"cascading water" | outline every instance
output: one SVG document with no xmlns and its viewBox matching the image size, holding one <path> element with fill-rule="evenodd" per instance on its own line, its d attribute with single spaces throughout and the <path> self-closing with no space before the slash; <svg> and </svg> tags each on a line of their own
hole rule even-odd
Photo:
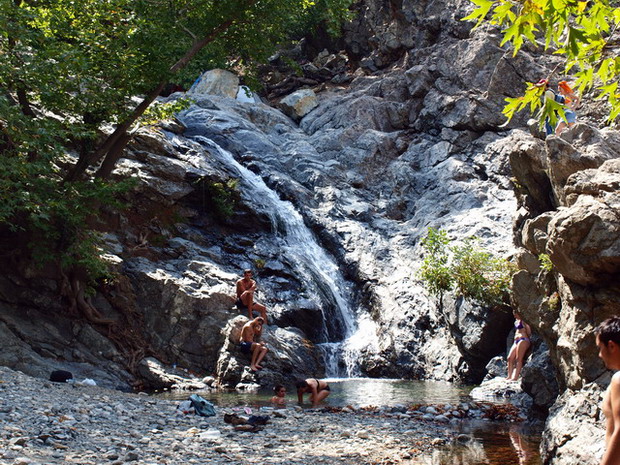
<svg viewBox="0 0 620 465">
<path fill-rule="evenodd" d="M 316 344 L 323 354 L 327 377 L 346 377 L 359 376 L 358 359 L 359 350 L 368 345 L 368 339 L 355 337 L 357 327 L 354 313 L 349 304 L 348 288 L 333 259 L 320 247 L 311 231 L 307 228 L 300 214 L 290 202 L 281 200 L 276 192 L 269 188 L 260 177 L 237 162 L 231 154 L 220 147 L 214 142 L 202 136 L 193 136 L 194 140 L 204 147 L 230 170 L 236 174 L 243 185 L 243 194 L 250 198 L 254 206 L 269 216 L 284 256 L 293 263 L 303 281 L 313 287 L 313 291 L 332 304 L 336 311 L 326 315 L 323 309 L 324 337 L 327 342 Z M 361 345 L 354 343 L 357 339 Z M 327 320 L 330 324 L 324 325 Z"/>
</svg>

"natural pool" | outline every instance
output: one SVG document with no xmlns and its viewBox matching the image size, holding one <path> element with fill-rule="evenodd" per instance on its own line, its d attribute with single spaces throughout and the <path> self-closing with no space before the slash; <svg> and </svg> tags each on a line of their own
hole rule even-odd
<svg viewBox="0 0 620 465">
<path fill-rule="evenodd" d="M 465 433 L 475 439 L 463 445 L 455 445 L 436 450 L 431 457 L 424 458 L 418 463 L 426 465 L 541 465 L 538 449 L 541 432 L 541 426 L 524 423 L 502 423 L 470 420 L 448 426 L 461 433 Z M 357 378 L 359 379 L 328 379 L 331 392 L 325 404 L 340 407 L 350 405 L 356 407 L 369 406 L 393 406 L 398 405 L 455 403 L 469 399 L 470 388 L 442 382 Z M 197 393 L 217 406 L 241 406 L 258 407 L 270 405 L 269 401 L 273 394 L 270 389 L 256 392 L 246 392 L 206 391 Z M 173 399 L 186 400 L 190 393 L 182 391 L 169 391 L 157 395 Z M 288 391 L 287 396 L 288 405 L 295 405 L 297 401 L 295 392 Z"/>
</svg>

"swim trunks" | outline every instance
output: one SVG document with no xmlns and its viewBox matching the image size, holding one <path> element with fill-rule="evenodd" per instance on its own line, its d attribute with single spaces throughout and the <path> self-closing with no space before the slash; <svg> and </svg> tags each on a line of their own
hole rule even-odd
<svg viewBox="0 0 620 465">
<path fill-rule="evenodd" d="M 243 341 L 239 343 L 239 345 L 241 352 L 248 354 L 251 354 L 252 342 L 245 342 Z"/>
</svg>

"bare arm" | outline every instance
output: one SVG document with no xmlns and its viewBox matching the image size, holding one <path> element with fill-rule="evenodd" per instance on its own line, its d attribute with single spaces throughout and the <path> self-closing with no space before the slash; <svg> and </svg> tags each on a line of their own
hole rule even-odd
<svg viewBox="0 0 620 465">
<path fill-rule="evenodd" d="M 606 451 L 601 462 L 601 465 L 620 465 L 620 372 L 618 372 L 613 375 L 609 390 L 611 413 L 613 420 L 613 431 L 609 431 L 609 421 L 608 424 Z"/>
<path fill-rule="evenodd" d="M 310 397 L 312 401 L 312 406 L 314 407 L 318 405 L 318 381 L 316 386 L 311 386 L 311 393 Z"/>
<path fill-rule="evenodd" d="M 301 392 L 298 388 L 297 393 L 298 399 L 298 403 L 301 404 L 303 403 L 303 392 Z"/>
</svg>

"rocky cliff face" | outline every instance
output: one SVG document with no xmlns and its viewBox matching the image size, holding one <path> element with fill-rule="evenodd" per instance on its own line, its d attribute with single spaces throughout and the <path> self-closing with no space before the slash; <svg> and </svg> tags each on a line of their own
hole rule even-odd
<svg viewBox="0 0 620 465">
<path fill-rule="evenodd" d="M 4 273 L 0 282 L 2 339 L 11 342 L 0 354 L 1 363 L 40 375 L 50 368 L 49 358 L 85 377 L 95 365 L 95 377 L 110 385 L 129 385 L 128 370 L 144 374 L 146 356 L 202 374 L 215 373 L 223 386 L 266 384 L 306 375 L 322 376 L 330 347 L 349 336 L 339 359 L 355 359 L 355 371 L 370 376 L 479 381 L 490 358 L 505 352 L 512 317 L 448 297 L 441 304 L 428 298 L 415 275 L 421 260 L 420 240 L 430 226 L 441 227 L 456 239 L 474 235 L 499 255 L 514 255 L 521 270 L 514 278 L 515 303 L 549 350 L 554 373 L 545 387 L 528 388 L 541 405 L 549 405 L 558 389 L 590 399 L 592 417 L 596 419 L 601 369 L 591 338 L 592 328 L 606 316 L 618 313 L 618 134 L 581 124 L 562 137 L 546 139 L 513 128 L 526 126 L 523 118 L 501 128 L 503 98 L 518 93 L 525 80 L 534 81 L 553 64 L 523 54 L 516 58 L 498 46 L 498 34 L 458 21 L 471 7 L 467 1 L 419 2 L 359 2 L 357 19 L 346 27 L 343 53 L 330 49 L 302 67 L 305 76 L 293 80 L 273 72 L 270 95 L 278 98 L 301 84 L 314 84 L 315 102 L 306 91 L 302 113 L 294 114 L 297 99 L 286 100 L 287 117 L 273 100 L 271 105 L 196 92 L 193 106 L 178 117 L 183 126 L 169 124 L 156 129 L 141 130 L 115 172 L 117 176 L 134 175 L 140 180 L 124 213 L 109 212 L 105 220 L 108 258 L 120 274 L 94 297 L 91 304 L 117 326 L 95 328 L 71 318 L 47 318 L 46 309 L 62 315 L 63 303 L 55 299 L 54 281 L 26 273 Z M 264 332 L 272 347 L 264 372 L 252 376 L 230 342 L 242 321 L 233 305 L 234 283 L 246 266 L 255 269 L 260 286 L 259 298 L 267 304 L 271 323 Z M 573 446 L 552 428 L 571 412 L 584 416 L 579 407 L 561 400 L 553 407 L 546 449 L 559 456 Z M 104 336 L 111 328 L 123 337 L 112 342 Z M 541 254 L 547 254 L 553 269 L 541 268 Z M 230 217 L 220 207 L 234 201 Z M 324 255 L 309 255 L 316 245 Z M 28 321 L 46 322 L 35 329 Z M 587 105 L 584 114 L 596 115 Z"/>
<path fill-rule="evenodd" d="M 579 124 L 559 138 L 551 135 L 544 143 L 518 131 L 513 134 L 515 151 L 510 155 L 519 190 L 520 210 L 515 222 L 515 239 L 519 247 L 517 256 L 522 268 L 513 279 L 513 288 L 516 304 L 547 343 L 561 390 L 567 389 L 556 402 L 550 414 L 544 445 L 548 458 L 555 457 L 554 465 L 575 461 L 596 463 L 603 444 L 600 404 L 603 388 L 608 382 L 608 376 L 597 354 L 592 330 L 603 320 L 620 312 L 620 226 L 619 219 L 620 155 L 619 132 L 607 129 L 599 130 L 585 124 Z M 593 436 L 600 440 L 592 442 Z"/>
<path fill-rule="evenodd" d="M 376 376 L 476 381 L 482 378 L 487 360 L 503 351 L 510 328 L 510 315 L 494 314 L 457 300 L 441 306 L 427 298 L 415 274 L 421 258 L 419 243 L 429 226 L 445 228 L 454 239 L 475 235 L 498 254 L 512 254 L 510 227 L 515 201 L 510 180 L 509 149 L 506 133 L 498 130 L 503 95 L 511 94 L 526 73 L 538 74 L 538 65 L 529 59 L 511 59 L 482 30 L 470 35 L 469 26 L 456 20 L 465 13 L 466 3 L 371 4 L 347 29 L 345 55 L 322 54 L 306 71 L 332 78 L 316 88 L 317 100 L 312 110 L 294 120 L 272 107 L 196 92 L 194 106 L 179 117 L 186 129 L 168 125 L 157 131 L 141 131 L 117 169 L 117 176 L 136 175 L 141 181 L 130 199 L 131 208 L 122 214 L 110 213 L 107 223 L 109 257 L 123 278 L 95 297 L 93 306 L 128 330 L 120 360 L 129 358 L 133 369 L 144 356 L 154 355 L 165 363 L 176 363 L 198 373 L 215 372 L 226 335 L 220 331 L 235 314 L 231 297 L 240 270 L 248 266 L 257 269 L 262 301 L 266 301 L 274 324 L 300 331 L 314 358 L 330 347 L 314 347 L 351 336 L 344 349 L 346 357 L 356 360 L 358 373 Z M 330 288 L 303 261 L 308 245 L 286 242 L 287 219 L 296 215 L 314 234 L 316 242 L 329 254 L 343 281 Z M 228 182 L 238 183 L 238 200 L 232 217 L 225 219 L 217 212 L 218 190 Z M 286 213 L 274 214 L 274 201 L 288 200 L 298 213 Z M 220 147 L 260 179 L 254 179 L 223 157 Z M 112 351 L 97 351 L 92 362 L 106 365 Z M 323 369 L 309 363 L 298 372 L 315 374 Z M 343 316 L 339 299 L 348 302 L 350 316 Z M 73 360 L 58 349 L 48 354 L 66 360 Z M 30 311 L 39 312 L 40 306 L 32 302 Z M 22 326 L 14 321 L 10 334 Z M 349 56 L 349 69 L 344 65 L 343 56 Z M 35 352 L 44 350 L 34 343 Z"/>
</svg>

